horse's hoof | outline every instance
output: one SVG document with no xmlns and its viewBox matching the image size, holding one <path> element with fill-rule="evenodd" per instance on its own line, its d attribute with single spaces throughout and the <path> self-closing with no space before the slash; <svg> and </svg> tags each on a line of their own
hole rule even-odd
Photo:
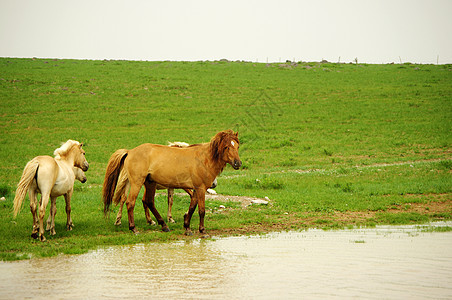
<svg viewBox="0 0 452 300">
<path fill-rule="evenodd" d="M 155 226 L 157 223 L 155 221 L 151 220 L 152 221 L 147 221 L 148 224 L 152 226 Z"/>
<path fill-rule="evenodd" d="M 46 239 L 43 234 L 42 236 L 41 234 L 40 238 L 41 242 L 45 242 L 46 240 Z"/>
<path fill-rule="evenodd" d="M 116 226 L 118 226 L 122 224 L 121 221 L 121 220 L 117 221 L 113 224 Z"/>
<path fill-rule="evenodd" d="M 186 230 L 185 233 L 186 236 L 193 236 L 193 232 L 190 230 Z"/>
<path fill-rule="evenodd" d="M 202 233 L 200 237 L 200 238 L 205 239 L 206 238 L 210 238 L 210 235 L 206 233 Z"/>
<path fill-rule="evenodd" d="M 33 239 L 37 239 L 38 237 L 38 233 L 32 233 L 31 236 Z"/>
<path fill-rule="evenodd" d="M 169 218 L 168 221 L 170 223 L 176 223 L 174 219 L 173 218 Z"/>
<path fill-rule="evenodd" d="M 139 232 L 136 228 L 135 226 L 133 227 L 129 227 L 129 230 L 133 232 L 131 233 L 138 234 L 139 234 Z"/>
<path fill-rule="evenodd" d="M 73 230 L 73 226 L 67 226 L 67 231 L 72 231 Z"/>
<path fill-rule="evenodd" d="M 162 226 L 162 231 L 165 232 L 170 232 L 170 230 L 168 226 L 164 226 L 163 228 Z"/>
<path fill-rule="evenodd" d="M 50 234 L 51 236 L 56 235 L 56 231 L 54 230 L 50 230 Z"/>
</svg>

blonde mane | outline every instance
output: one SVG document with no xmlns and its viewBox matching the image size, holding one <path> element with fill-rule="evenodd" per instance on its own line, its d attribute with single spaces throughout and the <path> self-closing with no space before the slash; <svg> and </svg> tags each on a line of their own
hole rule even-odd
<svg viewBox="0 0 452 300">
<path fill-rule="evenodd" d="M 188 143 L 184 142 L 168 142 L 168 144 L 169 146 L 174 147 L 185 148 L 191 146 Z"/>
<path fill-rule="evenodd" d="M 56 159 L 60 159 L 61 157 L 66 155 L 71 149 L 74 145 L 79 145 L 81 144 L 77 141 L 73 140 L 69 140 L 63 144 L 62 145 L 62 146 L 54 151 L 55 160 Z"/>
</svg>

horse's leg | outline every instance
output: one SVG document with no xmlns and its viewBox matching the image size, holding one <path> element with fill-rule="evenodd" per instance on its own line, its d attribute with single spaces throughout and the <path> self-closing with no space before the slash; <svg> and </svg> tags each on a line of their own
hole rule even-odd
<svg viewBox="0 0 452 300">
<path fill-rule="evenodd" d="M 174 189 L 170 188 L 168 190 L 168 207 L 167 218 L 169 223 L 175 223 L 175 221 L 172 216 L 172 209 L 173 203 Z"/>
<path fill-rule="evenodd" d="M 39 238 L 38 237 L 39 228 L 37 210 L 38 203 L 37 198 L 37 192 L 34 188 L 30 188 L 29 191 L 30 204 L 30 208 L 33 218 L 33 225 L 31 237 L 35 239 Z"/>
<path fill-rule="evenodd" d="M 190 200 L 191 198 L 189 209 L 187 213 L 185 213 L 184 217 L 184 221 L 185 235 L 189 235 L 189 236 L 193 235 L 193 234 L 190 228 L 190 222 L 193 214 L 196 208 L 198 202 L 197 201 L 196 194 L 190 194 Z"/>
<path fill-rule="evenodd" d="M 147 181 L 145 183 L 145 194 L 144 196 L 146 204 L 149 208 L 157 220 L 158 224 L 162 226 L 162 231 L 166 232 L 170 231 L 168 227 L 161 216 L 158 212 L 155 206 L 155 199 L 156 183 Z"/>
<path fill-rule="evenodd" d="M 50 231 L 50 235 L 54 235 L 56 234 L 55 229 L 55 224 L 56 206 L 56 197 L 51 197 L 51 204 L 49 216 L 47 222 L 47 226 L 46 230 L 48 230 Z"/>
<path fill-rule="evenodd" d="M 46 231 L 50 231 L 52 222 L 52 215 L 56 215 L 56 197 L 54 202 L 52 197 L 51 199 L 51 203 L 49 216 L 46 223 Z"/>
<path fill-rule="evenodd" d="M 120 200 L 120 204 L 119 208 L 114 225 L 118 226 L 121 225 L 122 214 L 123 206 L 127 198 L 125 195 L 122 195 Z"/>
<path fill-rule="evenodd" d="M 209 236 L 206 232 L 204 225 L 205 209 L 205 190 L 203 189 L 197 189 L 195 191 L 198 204 L 198 209 L 200 220 L 199 227 L 199 231 L 202 235 L 202 237 L 209 237 Z"/>
<path fill-rule="evenodd" d="M 130 188 L 130 184 L 129 182 L 125 188 L 124 193 L 125 194 L 121 195 L 120 203 L 120 207 L 117 215 L 116 220 L 114 225 L 118 226 L 121 225 L 122 213 L 123 208 L 125 201 L 126 203 L 128 193 L 129 193 Z"/>
<path fill-rule="evenodd" d="M 192 190 L 190 189 L 184 189 L 184 191 L 188 193 L 191 199 L 194 195 L 194 194 Z"/>
<path fill-rule="evenodd" d="M 68 231 L 71 231 L 73 228 L 74 227 L 73 222 L 71 216 L 71 199 L 73 192 L 72 188 L 71 190 L 68 191 L 64 196 L 66 204 L 67 223 L 66 226 Z"/>
<path fill-rule="evenodd" d="M 190 197 L 190 200 L 192 200 L 194 196 L 193 190 L 189 189 L 184 189 L 184 191 L 188 193 Z M 197 203 L 196 201 L 195 208 L 196 210 L 197 204 Z"/>
<path fill-rule="evenodd" d="M 145 214 L 146 219 L 148 224 L 152 225 L 156 225 L 156 222 L 152 220 L 152 219 L 149 212 L 149 208 L 147 204 L 146 203 L 146 192 L 145 190 L 142 201 Z M 146 185 L 145 188 L 146 189 L 147 189 Z"/>
<path fill-rule="evenodd" d="M 129 230 L 130 230 L 134 233 L 138 233 L 137 229 L 135 228 L 134 217 L 134 208 L 137 196 L 138 196 L 142 184 L 132 184 L 131 182 L 131 186 L 129 194 L 127 200 L 128 219 L 129 223 Z"/>
<path fill-rule="evenodd" d="M 45 216 L 46 208 L 48 204 L 50 197 L 50 192 L 48 192 L 40 191 L 42 192 L 41 203 L 39 210 L 39 237 L 41 241 L 45 241 L 46 240 L 44 234 L 45 233 L 44 228 L 44 224 L 43 226 Z"/>
</svg>

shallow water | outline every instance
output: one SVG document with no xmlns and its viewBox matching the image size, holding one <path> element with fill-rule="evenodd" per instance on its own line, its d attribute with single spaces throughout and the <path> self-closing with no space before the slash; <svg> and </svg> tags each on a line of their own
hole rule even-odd
<svg viewBox="0 0 452 300">
<path fill-rule="evenodd" d="M 84 255 L 64 256 L 48 259 L 35 259 L 17 262 L 0 262 L 0 299 L 47 298 L 104 298 L 108 299 L 125 298 L 196 298 L 209 299 L 213 298 L 228 299 L 324 298 L 425 299 L 452 299 L 452 233 L 425 232 L 411 226 L 333 231 L 312 230 L 300 232 L 276 233 L 254 237 L 237 237 L 167 243 L 153 243 L 122 247 L 103 248 Z M 451 223 L 440 223 L 433 226 L 451 226 Z"/>
</svg>

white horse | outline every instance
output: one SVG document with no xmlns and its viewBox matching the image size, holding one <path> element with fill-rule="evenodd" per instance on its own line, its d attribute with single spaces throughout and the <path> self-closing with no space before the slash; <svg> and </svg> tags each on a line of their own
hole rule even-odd
<svg viewBox="0 0 452 300">
<path fill-rule="evenodd" d="M 67 207 L 67 229 L 69 230 L 73 227 L 70 215 L 70 200 L 72 195 L 75 178 L 73 167 L 78 167 L 84 171 L 88 170 L 89 165 L 85 157 L 85 152 L 82 148 L 82 144 L 77 141 L 69 140 L 59 148 L 54 151 L 55 157 L 45 156 L 39 156 L 29 161 L 25 167 L 17 188 L 14 200 L 14 218 L 19 212 L 28 190 L 30 201 L 30 207 L 33 218 L 33 227 L 31 236 L 37 240 L 38 236 L 41 241 L 45 241 L 44 232 L 44 220 L 46 208 L 50 198 L 52 198 L 52 204 L 58 196 L 64 195 Z M 37 212 L 38 203 L 37 198 L 38 193 L 42 194 L 39 206 L 39 219 Z"/>
<path fill-rule="evenodd" d="M 46 223 L 47 223 L 46 231 L 50 231 L 50 235 L 54 235 L 56 234 L 55 230 L 55 226 L 56 204 L 56 198 L 51 198 L 51 200 L 50 213 Z M 82 183 L 85 183 L 87 180 L 85 173 L 79 168 L 77 167 L 73 167 L 73 171 L 76 179 Z M 71 209 L 70 200 L 69 198 L 69 202 L 66 202 L 66 212 L 68 217 L 69 215 L 69 222 L 70 226 L 66 228 L 71 231 L 74 226 L 71 218 L 70 215 Z"/>
</svg>

